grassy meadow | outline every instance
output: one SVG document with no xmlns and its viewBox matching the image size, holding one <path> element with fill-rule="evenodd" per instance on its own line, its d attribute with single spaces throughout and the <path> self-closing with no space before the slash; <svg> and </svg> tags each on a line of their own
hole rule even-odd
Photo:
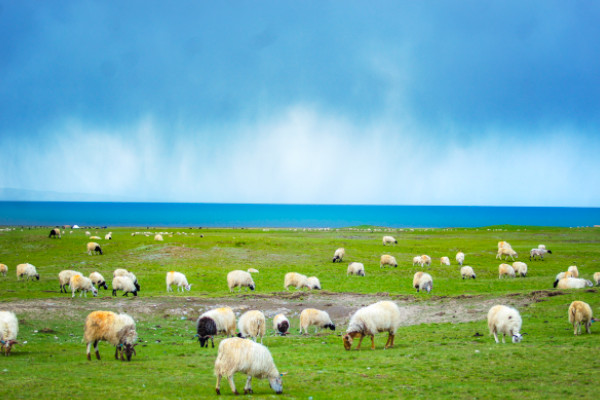
<svg viewBox="0 0 600 400">
<path fill-rule="evenodd" d="M 67 230 L 62 239 L 48 239 L 49 228 L 19 228 L 0 232 L 0 262 L 9 266 L 8 276 L 0 278 L 0 310 L 15 310 L 20 321 L 19 342 L 9 357 L 0 356 L 0 398 L 69 398 L 94 396 L 113 399 L 159 398 L 172 399 L 215 396 L 213 369 L 217 348 L 201 349 L 194 339 L 196 316 L 214 305 L 257 306 L 267 310 L 286 308 L 292 325 L 289 337 L 276 336 L 269 328 L 263 343 L 268 346 L 280 372 L 285 372 L 283 397 L 296 399 L 433 398 L 597 398 L 595 385 L 600 379 L 600 326 L 593 324 L 591 335 L 575 336 L 567 318 L 568 305 L 575 300 L 586 301 L 600 317 L 598 289 L 558 290 L 552 288 L 555 274 L 577 264 L 581 276 L 589 279 L 600 267 L 600 228 L 554 228 L 499 226 L 475 229 L 391 229 L 368 227 L 325 230 L 285 229 L 228 229 L 120 228 Z M 393 349 L 383 350 L 387 334 L 377 336 L 375 352 L 370 350 L 370 340 L 366 338 L 360 351 L 344 351 L 340 334 L 345 331 L 351 310 L 384 299 L 395 301 L 400 307 L 418 311 L 398 331 Z M 136 320 L 140 346 L 130 363 L 114 360 L 114 347 L 100 343 L 101 361 L 87 362 L 82 338 L 85 315 L 96 309 L 129 312 Z M 138 298 L 113 297 L 102 289 L 97 297 L 81 298 L 59 293 L 58 271 L 71 268 L 86 274 L 99 270 L 109 282 L 116 267 L 135 272 L 142 287 Z M 521 313 L 525 335 L 523 343 L 496 344 L 488 334 L 486 319 L 488 304 L 515 305 Z M 508 240 L 530 269 L 526 278 L 498 279 L 497 241 Z M 311 305 L 329 311 L 338 329 L 299 336 L 297 310 Z M 320 278 L 322 292 L 288 293 L 283 288 L 283 274 L 293 271 Z M 257 290 L 229 293 L 225 275 L 233 269 L 259 269 L 253 276 Z M 165 273 L 172 270 L 185 273 L 193 289 L 188 293 L 166 293 Z M 416 293 L 411 286 L 413 273 L 424 269 L 434 277 L 433 293 Z M 37 266 L 40 281 L 17 281 L 15 265 L 27 262 Z M 466 253 L 465 265 L 473 266 L 477 280 L 462 280 L 454 256 L 460 250 Z M 105 255 L 93 256 L 86 254 L 87 230 L 99 237 Z M 277 398 L 265 380 L 253 379 L 254 398 Z M 528 261 L 528 251 L 542 242 L 553 252 L 543 261 Z M 364 262 L 366 277 L 345 276 L 350 261 Z M 380 254 L 395 255 L 399 267 L 379 269 Z M 428 254 L 433 260 L 431 267 L 412 267 L 413 255 Z M 340 246 L 347 250 L 343 263 L 332 263 L 333 252 Z M 386 233 L 395 236 L 399 244 L 384 247 L 380 238 Z M 167 232 L 162 243 L 137 232 Z M 245 377 L 238 373 L 235 378 L 238 391 L 243 392 Z M 221 388 L 222 397 L 233 396 L 225 379 Z M 449 256 L 453 265 L 440 266 L 440 256 Z M 103 240 L 109 230 L 114 240 Z"/>
</svg>

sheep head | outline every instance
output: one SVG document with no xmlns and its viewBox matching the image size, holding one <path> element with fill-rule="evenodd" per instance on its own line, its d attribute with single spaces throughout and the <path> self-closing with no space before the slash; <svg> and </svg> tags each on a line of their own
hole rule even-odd
<svg viewBox="0 0 600 400">
<path fill-rule="evenodd" d="M 351 350 L 353 339 L 349 334 L 345 334 L 343 337 L 343 342 L 345 350 Z"/>
<path fill-rule="evenodd" d="M 281 394 L 283 390 L 282 380 L 282 376 L 281 374 L 277 374 L 276 376 L 269 377 L 269 382 L 270 386 L 276 393 L 277 394 Z"/>
</svg>

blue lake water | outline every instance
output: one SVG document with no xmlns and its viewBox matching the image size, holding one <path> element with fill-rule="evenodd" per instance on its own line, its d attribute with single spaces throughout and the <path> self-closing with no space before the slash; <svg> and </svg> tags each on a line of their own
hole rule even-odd
<svg viewBox="0 0 600 400">
<path fill-rule="evenodd" d="M 101 202 L 37 202 L 5 201 L 0 203 L 0 225 L 44 225 L 48 226 L 77 224 L 82 226 L 215 227 L 343 227 L 362 225 L 371 225 L 391 227 L 478 227 L 502 224 L 575 227 L 600 224 L 600 208 L 526 207 L 419 206 L 325 205 L 226 204 L 206 203 L 123 203 Z"/>
</svg>

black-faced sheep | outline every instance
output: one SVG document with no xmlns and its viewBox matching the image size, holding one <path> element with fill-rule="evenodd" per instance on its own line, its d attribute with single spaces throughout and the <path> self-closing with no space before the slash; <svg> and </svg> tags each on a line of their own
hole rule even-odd
<svg viewBox="0 0 600 400">
<path fill-rule="evenodd" d="M 394 237 L 390 236 L 384 236 L 383 239 L 383 243 L 384 247 L 386 245 L 396 244 L 398 243 L 396 239 Z"/>
<path fill-rule="evenodd" d="M 523 277 L 525 277 L 527 275 L 528 267 L 526 263 L 522 262 L 514 262 L 512 265 L 516 275 Z"/>
<path fill-rule="evenodd" d="M 123 296 L 128 297 L 128 293 L 133 293 L 134 296 L 137 296 L 137 289 L 133 281 L 129 277 L 125 276 L 118 276 L 113 278 L 112 285 L 112 296 L 116 296 L 117 291 L 122 291 L 124 292 Z"/>
<path fill-rule="evenodd" d="M 208 347 L 208 339 L 210 338 L 214 345 L 213 336 L 217 334 L 224 333 L 227 337 L 235 336 L 236 324 L 236 319 L 233 310 L 229 307 L 220 307 L 222 308 L 213 309 L 201 314 L 197 322 L 197 335 L 202 348 L 206 342 L 206 347 Z M 212 320 L 214 324 L 214 329 L 210 322 L 206 319 Z"/>
<path fill-rule="evenodd" d="M 59 228 L 53 228 L 50 232 L 48 237 L 51 238 L 61 238 L 61 232 Z"/>
<path fill-rule="evenodd" d="M 40 277 L 40 276 L 37 272 L 36 268 L 32 264 L 26 263 L 25 264 L 21 264 L 17 265 L 16 270 L 17 279 L 24 277 L 28 280 L 34 278 L 39 281 Z"/>
<path fill-rule="evenodd" d="M 559 289 L 582 289 L 588 287 L 592 287 L 593 283 L 589 280 L 584 279 L 580 278 L 564 278 L 559 280 L 557 287 Z"/>
<path fill-rule="evenodd" d="M 335 332 L 335 326 L 331 320 L 327 312 L 325 311 L 309 308 L 302 311 L 300 315 L 300 335 L 304 329 L 304 333 L 308 333 L 308 326 L 315 326 L 315 334 L 319 328 L 328 328 Z"/>
<path fill-rule="evenodd" d="M 350 275 L 365 276 L 365 272 L 364 265 L 363 263 L 353 262 L 349 264 L 347 271 L 347 275 Z"/>
<path fill-rule="evenodd" d="M 284 279 L 284 288 L 288 291 L 290 286 L 294 286 L 297 289 L 306 288 L 310 288 L 308 283 L 308 279 L 305 275 L 294 272 L 290 272 L 285 274 Z"/>
<path fill-rule="evenodd" d="M 413 279 L 413 286 L 417 291 L 424 290 L 430 293 L 433 287 L 433 281 L 431 275 L 421 271 L 419 271 L 414 274 Z"/>
<path fill-rule="evenodd" d="M 465 257 L 465 254 L 463 252 L 459 251 L 456 255 L 455 257 L 458 264 L 461 266 L 463 265 Z"/>
<path fill-rule="evenodd" d="M 513 278 L 515 277 L 515 273 L 514 269 L 511 265 L 502 263 L 504 264 L 499 264 L 499 279 L 505 277 L 503 276 L 508 276 Z"/>
<path fill-rule="evenodd" d="M 468 266 L 463 266 L 460 271 L 462 278 L 462 279 L 469 278 L 476 279 L 476 275 L 472 267 Z"/>
<path fill-rule="evenodd" d="M 72 270 L 64 270 L 60 272 L 59 272 L 58 276 L 59 280 L 60 290 L 61 293 L 67 293 L 66 288 L 69 285 L 71 277 L 75 275 L 82 275 L 80 272 Z"/>
<path fill-rule="evenodd" d="M 102 255 L 103 253 L 101 248 L 99 244 L 95 242 L 91 242 L 87 243 L 87 252 L 89 255 L 98 254 Z"/>
<path fill-rule="evenodd" d="M 338 248 L 334 253 L 333 262 L 342 262 L 343 258 L 345 255 L 345 249 L 343 248 Z"/>
<path fill-rule="evenodd" d="M 284 336 L 288 333 L 288 330 L 290 326 L 289 320 L 287 318 L 284 314 L 281 313 L 276 315 L 273 319 L 273 328 L 277 331 L 279 335 Z"/>
<path fill-rule="evenodd" d="M 99 272 L 95 271 L 91 273 L 89 277 L 94 285 L 95 285 L 99 288 L 103 287 L 106 290 L 108 290 L 108 287 L 104 278 Z"/>
<path fill-rule="evenodd" d="M 353 339 L 359 337 L 359 342 L 356 348 L 359 351 L 363 338 L 370 335 L 372 343 L 371 349 L 375 350 L 374 335 L 380 332 L 388 332 L 388 338 L 384 348 L 393 347 L 395 335 L 402 318 L 398 306 L 394 303 L 390 301 L 381 301 L 366 307 L 361 308 L 354 313 L 350 320 L 346 333 L 343 337 L 344 349 L 351 350 Z"/>
<path fill-rule="evenodd" d="M 93 343 L 97 359 L 100 360 L 100 356 L 98 348 L 98 342 L 103 339 L 116 347 L 115 359 L 120 359 L 124 361 L 124 354 L 129 362 L 132 355 L 136 355 L 135 349 L 137 337 L 136 326 L 133 318 L 126 314 L 118 314 L 108 311 L 94 311 L 88 315 L 85 322 L 84 335 L 84 340 L 87 344 L 87 359 L 91 361 L 91 347 Z"/>
<path fill-rule="evenodd" d="M 233 292 L 234 287 L 239 287 L 240 292 L 242 287 L 248 287 L 251 291 L 255 291 L 255 284 L 250 273 L 246 271 L 240 270 L 235 270 L 228 273 L 227 277 L 227 281 L 230 292 Z"/>
<path fill-rule="evenodd" d="M 130 278 L 133 282 L 135 287 L 138 292 L 141 291 L 141 288 L 135 275 L 135 274 L 125 269 L 116 269 L 113 273 L 113 277 L 117 277 L 122 276 Z"/>
<path fill-rule="evenodd" d="M 530 254 L 529 259 L 531 261 L 536 260 L 536 257 L 539 257 L 543 262 L 544 260 L 543 256 L 547 253 L 552 255 L 552 251 L 550 250 L 538 248 L 534 248 L 530 250 Z"/>
<path fill-rule="evenodd" d="M 380 260 L 380 268 L 381 268 L 385 265 L 396 267 L 398 266 L 398 264 L 394 256 L 383 254 L 385 255 L 381 255 Z"/>
</svg>

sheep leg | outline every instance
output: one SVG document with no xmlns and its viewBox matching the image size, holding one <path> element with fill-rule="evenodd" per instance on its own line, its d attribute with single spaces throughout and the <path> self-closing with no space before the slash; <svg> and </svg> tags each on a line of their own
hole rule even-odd
<svg viewBox="0 0 600 400">
<path fill-rule="evenodd" d="M 116 291 L 117 290 L 113 289 L 112 294 L 112 296 L 116 296 Z"/>
<path fill-rule="evenodd" d="M 97 359 L 100 360 L 100 354 L 98 348 L 98 346 L 99 340 L 95 340 L 94 343 L 94 348 L 96 356 Z M 88 352 L 88 359 L 90 359 L 89 354 L 89 349 Z"/>
<path fill-rule="evenodd" d="M 356 349 L 359 350 L 360 350 L 360 347 L 364 337 L 365 336 L 361 334 L 358 345 L 357 345 Z"/>
<path fill-rule="evenodd" d="M 500 343 L 499 342 L 497 335 L 497 332 L 494 331 L 493 334 L 494 338 L 496 343 Z"/>
<path fill-rule="evenodd" d="M 214 340 L 212 336 L 211 335 L 210 340 L 211 338 L 212 348 L 216 347 L 214 345 Z M 206 346 L 208 349 L 208 342 L 206 342 Z"/>
<path fill-rule="evenodd" d="M 87 347 L 87 357 L 88 361 L 91 361 L 91 347 L 92 343 L 90 342 L 88 342 Z"/>
<path fill-rule="evenodd" d="M 591 321 L 588 321 L 586 324 L 586 330 L 588 334 L 591 334 Z"/>
<path fill-rule="evenodd" d="M 371 348 L 373 350 L 375 350 L 375 348 L 374 335 L 371 335 L 370 334 L 372 343 Z"/>
<path fill-rule="evenodd" d="M 386 343 L 384 347 L 384 349 L 387 349 L 388 348 L 390 343 L 391 343 L 392 337 L 393 337 L 391 333 L 389 333 L 388 336 Z"/>
<path fill-rule="evenodd" d="M 119 356 L 119 348 L 120 347 L 116 346 L 115 356 L 115 360 L 119 360 L 118 354 Z"/>
<path fill-rule="evenodd" d="M 253 394 L 253 389 L 252 391 L 251 384 L 252 376 L 250 375 L 248 375 L 246 384 L 244 388 L 244 394 Z"/>
<path fill-rule="evenodd" d="M 220 392 L 220 385 L 222 376 L 221 375 L 217 375 L 217 379 L 216 386 L 215 391 L 216 389 L 216 394 L 218 395 L 222 394 Z"/>
<path fill-rule="evenodd" d="M 235 386 L 234 379 L 233 380 L 233 375 L 227 377 L 231 389 L 234 394 L 237 395 L 239 394 Z"/>
</svg>

